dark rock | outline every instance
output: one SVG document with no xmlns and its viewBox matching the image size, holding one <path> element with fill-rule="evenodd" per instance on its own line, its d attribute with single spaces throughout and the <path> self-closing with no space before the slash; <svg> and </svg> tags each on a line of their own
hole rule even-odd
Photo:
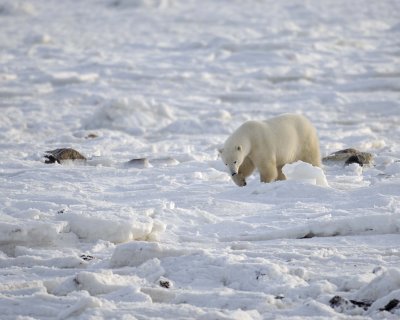
<svg viewBox="0 0 400 320">
<path fill-rule="evenodd" d="M 159 282 L 160 286 L 164 288 L 169 289 L 171 285 L 169 281 L 167 280 L 160 280 Z"/>
<path fill-rule="evenodd" d="M 368 302 L 361 301 L 351 300 L 346 299 L 340 296 L 334 296 L 329 302 L 331 307 L 335 309 L 340 309 L 342 312 L 346 310 L 354 309 L 355 307 L 359 307 L 364 309 L 365 310 L 366 310 L 370 307 L 372 303 Z"/>
<path fill-rule="evenodd" d="M 366 310 L 370 307 L 372 303 L 368 302 L 352 300 L 348 300 L 354 305 L 362 308 L 365 310 Z"/>
<path fill-rule="evenodd" d="M 299 239 L 307 239 L 312 238 L 316 236 L 311 230 L 310 232 L 309 232 Z"/>
<path fill-rule="evenodd" d="M 130 167 L 139 168 L 145 168 L 149 167 L 149 162 L 147 158 L 139 158 L 137 159 L 133 159 L 127 162 L 126 165 Z"/>
<path fill-rule="evenodd" d="M 340 312 L 344 312 L 350 310 L 351 310 L 357 307 L 361 308 L 366 311 L 371 306 L 373 302 L 365 301 L 348 300 L 340 296 L 334 296 L 329 302 L 331 307 L 335 309 Z M 384 307 L 379 309 L 381 311 L 386 311 L 391 312 L 392 310 L 400 308 L 400 301 L 397 299 L 393 299 L 387 303 Z"/>
<path fill-rule="evenodd" d="M 69 148 L 62 148 L 58 149 L 46 151 L 46 154 L 43 156 L 46 158 L 45 163 L 47 164 L 56 163 L 54 162 L 61 163 L 62 161 L 69 160 L 79 160 L 86 161 L 86 158 L 77 151 L 73 149 Z"/>
<path fill-rule="evenodd" d="M 400 302 L 398 299 L 392 299 L 385 307 L 380 309 L 380 311 L 389 311 L 389 312 L 394 309 L 398 307 Z"/>
<path fill-rule="evenodd" d="M 90 255 L 83 254 L 79 257 L 83 260 L 86 261 L 90 261 L 95 259 L 96 258 Z"/>
<path fill-rule="evenodd" d="M 349 165 L 353 163 L 356 163 L 360 165 L 361 166 L 363 166 L 363 164 L 359 157 L 355 155 L 353 156 L 352 156 L 346 160 L 345 165 Z"/>
<path fill-rule="evenodd" d="M 84 138 L 89 139 L 93 139 L 98 137 L 98 135 L 93 133 L 90 133 Z"/>
<path fill-rule="evenodd" d="M 371 165 L 373 160 L 373 156 L 371 153 L 359 151 L 353 148 L 350 148 L 342 150 L 333 153 L 328 156 L 323 158 L 323 162 L 327 163 L 328 162 L 341 162 L 345 164 L 346 165 L 348 165 L 352 163 L 357 163 L 361 166 L 367 165 Z"/>
<path fill-rule="evenodd" d="M 339 296 L 333 296 L 335 297 L 331 298 L 329 302 L 331 307 L 333 308 L 345 305 L 347 304 L 347 305 L 349 304 L 348 300 L 345 299 Z"/>
</svg>

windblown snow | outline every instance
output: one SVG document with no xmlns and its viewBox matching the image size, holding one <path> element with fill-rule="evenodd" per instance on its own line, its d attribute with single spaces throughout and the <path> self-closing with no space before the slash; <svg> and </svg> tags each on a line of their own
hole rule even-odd
<svg viewBox="0 0 400 320">
<path fill-rule="evenodd" d="M 241 319 L 398 319 L 400 312 L 400 5 L 397 0 L 368 1 L 324 0 L 319 1 L 225 0 L 217 1 L 171 0 L 0 0 L 0 319 Z M 372 166 L 325 164 L 322 171 L 300 161 L 284 168 L 287 180 L 262 185 L 256 173 L 248 179 L 247 187 L 239 188 L 232 182 L 216 151 L 239 125 L 249 119 L 263 120 L 286 112 L 305 114 L 317 128 L 323 156 L 349 147 L 374 154 Z M 87 161 L 44 164 L 44 152 L 59 148 L 73 148 L 85 155 Z"/>
</svg>

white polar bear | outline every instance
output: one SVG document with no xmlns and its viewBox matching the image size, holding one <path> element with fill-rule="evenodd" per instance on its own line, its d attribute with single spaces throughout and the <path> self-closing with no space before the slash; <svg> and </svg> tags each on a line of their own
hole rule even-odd
<svg viewBox="0 0 400 320">
<path fill-rule="evenodd" d="M 321 163 L 319 141 L 316 130 L 309 120 L 302 115 L 292 114 L 286 114 L 264 121 L 248 121 L 241 125 L 226 141 L 223 148 L 219 150 L 222 160 L 227 167 L 231 175 L 234 182 L 239 186 L 245 186 L 247 177 L 251 175 L 255 168 L 259 170 L 261 182 L 271 182 L 277 180 L 284 180 L 285 176 L 282 172 L 282 167 L 286 164 L 295 162 L 300 160 L 311 164 L 320 167 Z"/>
</svg>

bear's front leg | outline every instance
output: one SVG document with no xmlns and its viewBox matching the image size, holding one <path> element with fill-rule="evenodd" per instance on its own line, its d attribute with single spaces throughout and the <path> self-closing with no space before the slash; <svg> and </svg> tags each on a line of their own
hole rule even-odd
<svg viewBox="0 0 400 320">
<path fill-rule="evenodd" d="M 247 156 L 243 161 L 244 162 L 240 165 L 238 173 L 242 175 L 244 178 L 244 179 L 251 175 L 253 172 L 255 168 L 254 164 L 251 159 Z"/>
<path fill-rule="evenodd" d="M 266 164 L 268 165 L 264 165 L 258 169 L 260 173 L 260 181 L 266 183 L 267 183 L 275 181 L 278 177 L 278 171 L 275 165 L 276 164 Z"/>
</svg>

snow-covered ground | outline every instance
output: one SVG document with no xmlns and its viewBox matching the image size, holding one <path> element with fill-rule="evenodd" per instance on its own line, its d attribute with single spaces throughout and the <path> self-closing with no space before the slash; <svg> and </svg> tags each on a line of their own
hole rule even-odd
<svg viewBox="0 0 400 320">
<path fill-rule="evenodd" d="M 325 0 L 317 1 L 231 0 L 206 1 L 184 0 L 0 0 L 0 319 L 264 319 L 399 319 L 400 307 L 388 308 L 400 299 L 400 4 L 399 0 Z M 374 153 L 374 166 L 330 164 L 323 168 L 328 184 L 299 179 L 307 170 L 298 166 L 287 168 L 291 179 L 262 185 L 255 173 L 241 189 L 232 182 L 217 154 L 217 149 L 245 119 L 264 119 L 286 112 L 303 113 L 314 123 L 320 135 L 322 156 L 349 147 Z M 90 159 L 85 163 L 44 164 L 44 151 L 64 147 L 74 148 Z M 147 158 L 150 165 L 126 164 L 134 158 Z"/>
</svg>

